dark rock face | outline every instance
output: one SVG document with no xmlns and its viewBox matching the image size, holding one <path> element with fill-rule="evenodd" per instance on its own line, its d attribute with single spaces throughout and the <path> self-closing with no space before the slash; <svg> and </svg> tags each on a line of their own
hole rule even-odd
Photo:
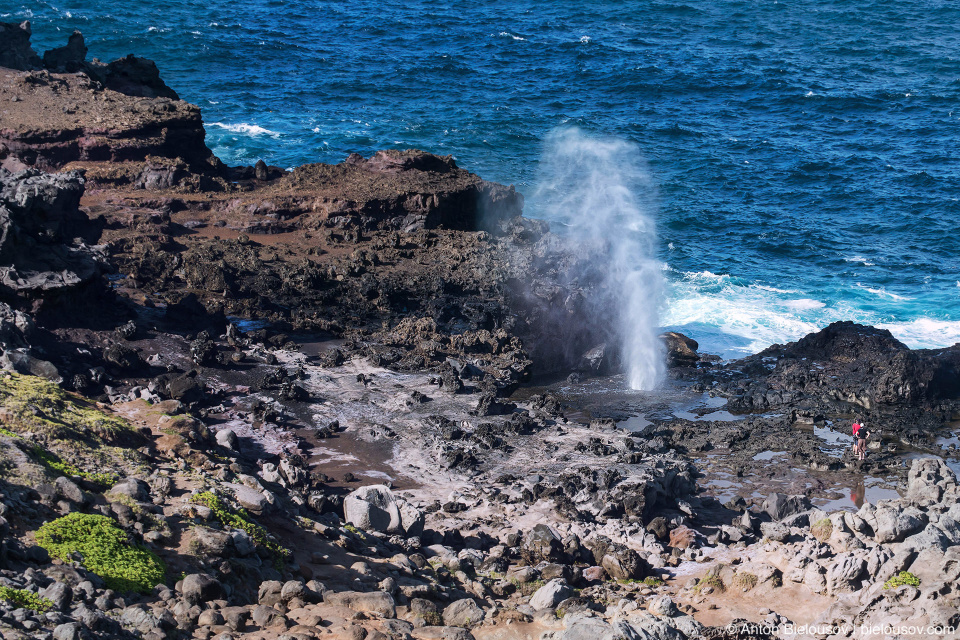
<svg viewBox="0 0 960 640">
<path fill-rule="evenodd" d="M 31 298 L 78 287 L 95 279 L 99 274 L 100 253 L 82 243 L 74 244 L 74 238 L 89 221 L 78 209 L 84 182 L 82 177 L 77 171 L 52 176 L 32 169 L 16 174 L 0 169 L 0 290 L 8 296 L 24 296 Z"/>
<path fill-rule="evenodd" d="M 82 33 L 75 30 L 65 46 L 49 50 L 43 56 L 43 66 L 52 71 L 72 73 L 82 70 L 87 51 Z"/>
<path fill-rule="evenodd" d="M 682 367 L 695 366 L 700 359 L 697 351 L 699 344 L 694 340 L 682 334 L 675 332 L 668 332 L 661 335 L 660 339 L 665 343 L 667 355 L 667 363 L 669 367 Z"/>
<path fill-rule="evenodd" d="M 0 23 L 0 63 L 0 67 L 18 70 L 27 71 L 41 68 L 42 62 L 30 45 L 31 27 L 29 22 L 18 23 Z"/>
<path fill-rule="evenodd" d="M 760 353 L 732 363 L 719 373 L 707 373 L 705 379 L 719 382 L 717 389 L 730 397 L 733 409 L 752 411 L 785 405 L 804 408 L 805 415 L 814 415 L 818 411 L 852 408 L 856 411 L 889 413 L 907 409 L 925 411 L 960 401 L 960 346 L 934 350 L 911 350 L 894 338 L 887 330 L 846 322 L 837 322 L 794 343 L 772 346 Z"/>
</svg>

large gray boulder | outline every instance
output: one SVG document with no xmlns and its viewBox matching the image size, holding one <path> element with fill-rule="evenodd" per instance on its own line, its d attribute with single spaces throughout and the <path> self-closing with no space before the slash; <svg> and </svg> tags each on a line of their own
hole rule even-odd
<svg viewBox="0 0 960 640">
<path fill-rule="evenodd" d="M 325 592 L 324 597 L 324 602 L 330 605 L 347 607 L 352 610 L 367 613 L 374 613 L 383 618 L 396 618 L 395 601 L 390 594 L 382 591 L 370 592 L 352 592 Z"/>
<path fill-rule="evenodd" d="M 386 485 L 370 485 L 356 490 L 344 498 L 344 513 L 346 522 L 362 530 L 418 536 L 422 534 L 424 521 L 422 512 L 401 498 L 397 498 Z"/>
<path fill-rule="evenodd" d="M 399 530 L 401 525 L 401 519 L 399 509 L 395 499 L 390 489 L 384 485 L 372 485 L 357 489 L 344 498 L 344 511 L 346 522 L 358 528 L 366 531 L 395 532 Z"/>
<path fill-rule="evenodd" d="M 549 581 L 543 586 L 538 589 L 531 598 L 529 605 L 537 610 L 542 609 L 553 609 L 561 602 L 566 599 L 574 596 L 574 590 L 562 579 L 558 578 Z"/>
<path fill-rule="evenodd" d="M 923 529 L 927 522 L 927 516 L 915 507 L 909 507 L 905 509 L 889 506 L 882 506 L 877 508 L 873 515 L 874 520 L 871 524 L 875 534 L 875 538 L 878 543 L 885 543 L 900 542 Z"/>
<path fill-rule="evenodd" d="M 782 520 L 790 516 L 809 510 L 812 506 L 808 498 L 802 495 L 787 495 L 779 493 L 772 493 L 764 502 L 762 508 L 773 520 L 777 521 Z"/>
<path fill-rule="evenodd" d="M 470 598 L 455 601 L 445 608 L 442 615 L 444 624 L 448 626 L 469 628 L 477 625 L 484 620 L 484 611 Z"/>
</svg>

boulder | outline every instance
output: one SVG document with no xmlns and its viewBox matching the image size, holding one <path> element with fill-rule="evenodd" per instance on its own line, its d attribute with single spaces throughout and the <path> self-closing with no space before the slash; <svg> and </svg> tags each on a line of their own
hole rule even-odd
<svg viewBox="0 0 960 640">
<path fill-rule="evenodd" d="M 468 598 L 459 600 L 453 602 L 444 609 L 442 615 L 445 626 L 469 628 L 479 624 L 483 621 L 484 615 L 484 611 L 471 599 Z"/>
<path fill-rule="evenodd" d="M 217 443 L 224 447 L 233 451 L 239 451 L 239 439 L 233 430 L 229 429 L 222 429 L 216 433 L 216 439 Z"/>
<path fill-rule="evenodd" d="M 909 507 L 905 509 L 889 506 L 879 506 L 874 513 L 874 518 L 871 524 L 875 534 L 876 541 L 881 544 L 902 541 L 913 534 L 923 530 L 927 523 L 927 516 L 915 507 Z"/>
<path fill-rule="evenodd" d="M 384 485 L 372 485 L 358 488 L 344 498 L 344 511 L 346 522 L 366 531 L 390 532 L 394 533 L 401 530 L 401 517 L 398 505 L 390 489 Z"/>
<path fill-rule="evenodd" d="M 28 20 L 21 23 L 8 23 L 0 22 L 0 67 L 23 71 L 35 70 L 41 67 L 41 60 L 30 45 L 31 25 Z"/>
<path fill-rule="evenodd" d="M 764 502 L 761 509 L 768 514 L 773 520 L 777 521 L 782 520 L 788 517 L 811 509 L 812 505 L 807 497 L 802 495 L 787 495 L 779 493 L 772 493 Z"/>
<path fill-rule="evenodd" d="M 549 581 L 543 586 L 538 589 L 530 599 L 529 605 L 537 610 L 542 609 L 553 609 L 558 604 L 564 600 L 573 596 L 576 592 L 563 580 L 558 578 Z"/>
<path fill-rule="evenodd" d="M 207 574 L 189 574 L 182 580 L 181 591 L 184 598 L 190 605 L 197 605 L 224 597 L 225 593 L 222 585 L 218 580 Z"/>
<path fill-rule="evenodd" d="M 520 552 L 522 557 L 527 564 L 534 566 L 542 562 L 562 562 L 565 558 L 564 546 L 558 534 L 545 524 L 538 524 L 524 538 Z"/>
<path fill-rule="evenodd" d="M 699 344 L 694 340 L 680 333 L 674 332 L 667 332 L 659 336 L 660 340 L 664 343 L 666 351 L 668 367 L 675 367 L 694 366 L 698 362 L 700 357 L 697 351 Z"/>
<path fill-rule="evenodd" d="M 380 591 L 372 592 L 328 592 L 324 593 L 324 604 L 346 607 L 354 611 L 374 613 L 383 618 L 392 618 L 396 617 L 395 602 L 392 596 L 388 593 Z"/>
</svg>

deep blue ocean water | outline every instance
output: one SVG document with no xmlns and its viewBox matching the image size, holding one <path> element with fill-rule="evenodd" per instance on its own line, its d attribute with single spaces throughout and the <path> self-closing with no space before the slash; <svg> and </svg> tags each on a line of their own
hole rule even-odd
<svg viewBox="0 0 960 640">
<path fill-rule="evenodd" d="M 960 338 L 960 4 L 935 0 L 788 0 L 716 0 L 704 2 L 562 0 L 489 2 L 212 0 L 202 3 L 179 0 L 31 2 L 0 0 L 2 21 L 32 19 L 37 50 L 62 45 L 73 28 L 83 30 L 91 56 L 109 60 L 131 52 L 156 60 L 167 83 L 203 109 L 208 143 L 228 164 L 266 162 L 287 167 L 313 161 L 340 162 L 348 153 L 412 147 L 455 156 L 460 165 L 492 180 L 514 185 L 528 196 L 528 215 L 551 218 L 535 196 L 543 142 L 556 127 L 575 125 L 590 135 L 618 138 L 635 144 L 648 163 L 656 191 L 659 258 L 668 282 L 660 323 L 697 338 L 705 350 L 728 355 L 752 352 L 845 318 L 886 327 L 911 347 L 947 346 Z"/>
</svg>

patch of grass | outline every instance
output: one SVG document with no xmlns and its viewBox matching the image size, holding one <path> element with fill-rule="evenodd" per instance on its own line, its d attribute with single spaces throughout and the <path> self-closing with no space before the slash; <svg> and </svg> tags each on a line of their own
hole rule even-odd
<svg viewBox="0 0 960 640">
<path fill-rule="evenodd" d="M 31 449 L 31 453 L 36 457 L 41 464 L 50 470 L 57 473 L 68 476 L 78 476 L 105 487 L 113 485 L 119 480 L 119 476 L 113 473 L 97 472 L 87 472 L 69 463 L 64 461 L 54 454 L 37 445 Z"/>
<path fill-rule="evenodd" d="M 110 440 L 126 432 L 134 432 L 124 419 L 109 415 L 98 409 L 90 402 L 78 395 L 67 392 L 44 378 L 14 373 L 9 373 L 0 377 L 0 402 L 9 417 L 8 426 L 11 431 L 36 431 L 48 436 L 62 439 L 88 433 Z"/>
<path fill-rule="evenodd" d="M 833 522 L 828 518 L 823 518 L 811 526 L 811 533 L 820 543 L 826 543 L 832 535 L 833 529 Z"/>
<path fill-rule="evenodd" d="M 714 591 L 723 592 L 727 589 L 719 576 L 714 574 L 715 575 L 708 575 L 698 580 L 698 582 L 694 588 L 694 593 L 698 595 L 707 587 L 711 587 Z"/>
<path fill-rule="evenodd" d="M 101 515 L 73 513 L 43 525 L 36 533 L 36 541 L 53 556 L 67 562 L 73 561 L 78 553 L 80 562 L 89 570 L 103 578 L 107 587 L 119 592 L 133 591 L 147 593 L 164 580 L 165 564 L 150 550 L 130 542 L 126 533 L 111 519 Z"/>
<path fill-rule="evenodd" d="M 917 576 L 907 571 L 902 571 L 892 577 L 883 584 L 883 589 L 893 589 L 905 585 L 916 587 L 920 587 L 920 581 Z"/>
<path fill-rule="evenodd" d="M 10 602 L 19 607 L 32 610 L 38 613 L 44 613 L 50 610 L 53 606 L 53 602 L 46 598 L 44 598 L 35 593 L 25 589 L 16 589 L 4 586 L 0 586 L 0 599 Z"/>
<path fill-rule="evenodd" d="M 655 576 L 649 576 L 641 580 L 643 584 L 650 587 L 659 587 L 664 585 L 664 581 L 660 578 Z"/>
<path fill-rule="evenodd" d="M 733 585 L 738 588 L 744 591 L 748 591 L 754 588 L 758 583 L 758 577 L 754 574 L 747 572 L 738 572 L 733 579 Z"/>
<path fill-rule="evenodd" d="M 543 580 L 539 579 L 524 583 L 519 582 L 516 578 L 509 578 L 510 582 L 514 585 L 522 596 L 532 596 L 538 589 L 547 583 Z"/>
<path fill-rule="evenodd" d="M 223 526 L 228 526 L 246 532 L 258 544 L 274 553 L 275 565 L 282 568 L 285 558 L 291 552 L 275 542 L 269 539 L 266 530 L 260 525 L 252 521 L 246 511 L 241 508 L 235 511 L 225 504 L 220 497 L 209 491 L 194 495 L 190 502 L 208 507 Z"/>
</svg>

